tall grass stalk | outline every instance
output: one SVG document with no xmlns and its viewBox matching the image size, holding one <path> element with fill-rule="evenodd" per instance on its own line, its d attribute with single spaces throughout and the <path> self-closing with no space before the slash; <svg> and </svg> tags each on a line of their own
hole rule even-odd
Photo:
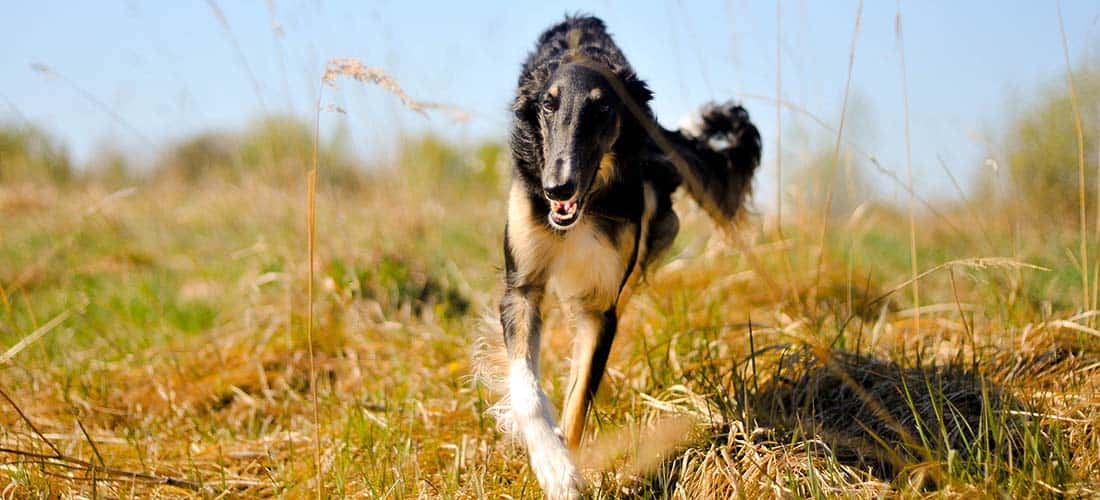
<svg viewBox="0 0 1100 500">
<path fill-rule="evenodd" d="M 307 280 L 307 323 L 306 327 L 309 363 L 309 373 L 314 433 L 314 472 L 316 484 L 316 496 L 319 500 L 323 495 L 323 486 L 321 466 L 321 458 L 320 421 L 313 337 L 314 313 L 313 287 L 314 283 L 315 248 L 316 231 L 315 218 L 315 202 L 316 180 L 318 169 L 319 127 L 323 86 L 319 90 L 315 110 L 314 141 L 312 155 L 312 165 L 307 177 L 307 249 L 308 257 Z"/>
<path fill-rule="evenodd" d="M 895 32 L 899 55 L 904 116 L 905 151 L 907 172 L 907 182 L 909 194 L 908 203 L 909 235 L 910 254 L 914 308 L 917 312 L 913 318 L 916 335 L 920 335 L 920 302 L 918 272 L 918 259 L 916 243 L 915 202 L 915 194 L 913 180 L 913 170 L 911 154 L 910 126 L 908 88 L 902 25 L 901 2 L 898 0 L 895 21 Z"/>
<path fill-rule="evenodd" d="M 244 70 L 251 84 L 258 103 L 263 114 L 267 115 L 267 108 L 262 93 L 262 89 L 258 80 L 251 68 L 244 53 L 242 48 L 221 8 L 215 0 L 207 0 L 207 3 L 234 50 L 239 63 Z"/>
<path fill-rule="evenodd" d="M 1080 110 L 1069 57 L 1068 46 L 1061 9 L 1061 0 L 1056 3 L 1058 17 L 1060 38 L 1066 67 L 1066 77 L 1073 113 L 1078 164 L 1080 251 L 1080 261 L 1082 284 L 1082 310 L 1096 309 L 1090 299 L 1088 254 L 1087 243 L 1087 217 L 1086 210 L 1087 198 L 1086 193 L 1084 139 Z M 1091 317 L 1087 324 L 1092 325 L 1094 321 Z"/>
<path fill-rule="evenodd" d="M 822 216 L 822 221 L 819 241 L 820 245 L 815 274 L 815 282 L 813 290 L 815 294 L 820 284 L 821 273 L 827 251 L 827 243 L 828 225 L 831 213 L 832 196 L 837 172 L 836 167 L 839 163 L 840 150 L 842 142 L 853 69 L 855 54 L 860 26 L 863 6 L 863 0 L 859 1 L 854 22 L 848 56 L 848 65 L 841 109 L 832 158 L 833 166 L 826 191 Z"/>
<path fill-rule="evenodd" d="M 780 240 L 784 239 L 782 229 L 783 181 L 782 172 L 782 107 L 781 103 L 782 97 L 782 54 L 781 50 L 782 44 L 782 0 L 777 0 L 776 5 L 776 90 L 776 133 L 775 137 L 776 149 L 776 227 Z"/>
<path fill-rule="evenodd" d="M 86 100 L 102 111 L 151 149 L 155 148 L 153 141 L 139 129 L 133 125 L 120 114 L 115 108 L 111 106 L 72 79 L 61 73 L 52 67 L 42 63 L 33 63 L 29 65 L 31 69 L 43 75 L 55 78 L 62 81 L 78 93 Z"/>
<path fill-rule="evenodd" d="M 786 241 L 783 229 L 783 185 L 782 137 L 783 133 L 782 124 L 783 99 L 782 92 L 782 0 L 776 0 L 776 95 L 775 99 L 776 111 L 776 134 L 775 138 L 776 148 L 776 235 L 779 241 Z M 791 261 L 790 250 L 786 249 L 783 252 L 783 264 L 784 280 L 786 284 L 783 288 L 785 294 L 789 294 L 801 314 L 804 310 L 801 298 L 798 294 L 793 284 L 793 265 Z"/>
</svg>

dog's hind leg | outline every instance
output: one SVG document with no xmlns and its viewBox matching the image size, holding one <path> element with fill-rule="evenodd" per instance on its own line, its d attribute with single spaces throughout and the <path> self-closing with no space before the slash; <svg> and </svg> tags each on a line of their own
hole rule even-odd
<svg viewBox="0 0 1100 500">
<path fill-rule="evenodd" d="M 509 361 L 508 394 L 517 431 L 525 443 L 533 470 L 548 498 L 578 498 L 583 481 L 554 423 L 551 404 L 539 384 L 539 353 L 541 322 L 540 304 L 543 291 L 541 287 L 525 286 L 509 286 L 501 302 L 501 318 Z"/>
<path fill-rule="evenodd" d="M 613 308 L 602 312 L 588 310 L 572 311 L 573 328 L 575 333 L 569 387 L 562 414 L 562 427 L 566 443 L 572 449 L 578 449 L 584 430 L 586 418 L 591 402 L 597 391 L 604 372 L 617 327 L 617 313 Z"/>
</svg>

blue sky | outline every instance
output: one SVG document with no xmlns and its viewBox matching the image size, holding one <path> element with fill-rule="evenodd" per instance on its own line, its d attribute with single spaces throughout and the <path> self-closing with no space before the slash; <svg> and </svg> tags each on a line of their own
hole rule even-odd
<svg viewBox="0 0 1100 500">
<path fill-rule="evenodd" d="M 389 71 L 414 98 L 452 104 L 475 113 L 472 121 L 457 125 L 438 115 L 427 120 L 405 110 L 382 90 L 344 81 L 325 94 L 325 103 L 343 107 L 348 114 L 326 113 L 322 125 L 332 131 L 343 120 L 360 153 L 385 155 L 401 136 L 431 130 L 454 139 L 506 139 L 509 104 L 520 64 L 540 31 L 569 12 L 586 11 L 603 17 L 637 71 L 656 93 L 654 106 L 661 121 L 670 126 L 706 101 L 742 97 L 764 135 L 766 152 L 760 190 L 774 190 L 776 110 L 772 102 L 744 96 L 776 96 L 777 38 L 781 49 L 782 97 L 834 124 L 838 122 L 857 2 L 800 0 L 775 2 L 735 1 L 451 2 L 219 1 L 241 57 L 207 2 L 134 2 L 11 2 L 0 21 L 0 119 L 33 121 L 67 142 L 78 161 L 109 145 L 148 157 L 152 149 L 199 130 L 237 128 L 263 113 L 290 112 L 306 115 L 312 111 L 325 61 L 334 57 L 354 57 Z M 989 146 L 999 144 L 1004 122 L 1026 105 L 1037 88 L 1065 81 L 1056 3 L 977 1 L 914 1 L 900 3 L 908 77 L 913 158 L 922 193 L 935 195 L 947 186 L 939 157 L 964 181 L 973 177 Z M 895 26 L 898 3 L 870 0 L 864 5 L 855 53 L 848 131 L 863 148 L 874 153 L 886 166 L 904 172 L 904 121 Z M 1100 2 L 1065 1 L 1062 8 L 1072 61 L 1095 53 L 1100 33 Z M 828 144 L 831 136 L 797 113 L 783 112 L 784 169 L 795 168 L 790 158 L 810 140 Z M 75 84 L 30 69 L 32 63 L 42 63 Z M 883 195 L 898 194 L 884 178 Z M 107 106 L 110 112 L 89 100 L 85 92 Z M 777 37 L 777 16 L 782 20 L 782 37 Z"/>
</svg>

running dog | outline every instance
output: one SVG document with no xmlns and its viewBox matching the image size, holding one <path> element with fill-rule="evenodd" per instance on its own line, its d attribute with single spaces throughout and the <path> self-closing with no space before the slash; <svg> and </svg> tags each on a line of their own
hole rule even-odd
<svg viewBox="0 0 1100 500">
<path fill-rule="evenodd" d="M 514 165 L 504 237 L 505 291 L 499 307 L 508 361 L 506 387 L 513 429 L 526 446 L 532 468 L 547 498 L 574 498 L 584 489 L 583 479 L 569 453 L 580 444 L 589 407 L 602 378 L 621 313 L 637 280 L 674 239 L 680 225 L 670 195 L 683 183 L 692 197 L 721 225 L 736 217 L 751 189 L 751 178 L 760 160 L 760 135 L 742 107 L 730 105 L 704 107 L 699 130 L 668 131 L 658 125 L 649 106 L 652 94 L 643 81 L 638 78 L 598 17 L 572 16 L 543 33 L 523 65 L 514 102 L 511 147 Z M 538 380 L 542 301 L 547 290 L 557 295 L 574 332 L 572 363 L 559 429 L 551 405 Z"/>
</svg>

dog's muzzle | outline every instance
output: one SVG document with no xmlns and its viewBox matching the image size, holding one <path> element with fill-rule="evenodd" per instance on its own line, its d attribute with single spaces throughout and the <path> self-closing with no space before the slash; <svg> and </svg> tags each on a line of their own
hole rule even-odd
<svg viewBox="0 0 1100 500">
<path fill-rule="evenodd" d="M 549 216 L 551 224 L 559 229 L 564 229 L 570 227 L 579 220 L 578 200 L 574 199 L 572 200 L 559 202 L 559 201 L 550 200 L 550 209 Z"/>
</svg>

